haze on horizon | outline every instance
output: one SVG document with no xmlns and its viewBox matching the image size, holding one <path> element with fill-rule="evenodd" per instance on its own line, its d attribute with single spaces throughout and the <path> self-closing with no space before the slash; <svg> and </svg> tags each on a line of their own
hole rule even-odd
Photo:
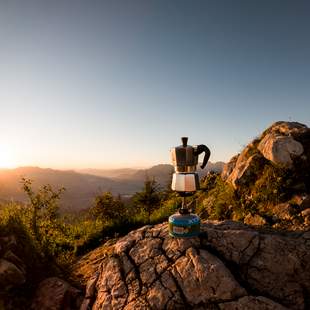
<svg viewBox="0 0 310 310">
<path fill-rule="evenodd" d="M 61 0 L 49 1 L 22 0 L 0 1 L 0 167 L 35 166 L 65 169 L 88 168 L 146 167 L 161 163 L 169 163 L 169 148 L 180 144 L 180 136 L 189 136 L 189 144 L 206 144 L 211 150 L 211 161 L 227 161 L 270 124 L 279 120 L 291 120 L 310 125 L 310 2 L 277 0 L 269 1 L 172 1 L 98 1 Z"/>
</svg>

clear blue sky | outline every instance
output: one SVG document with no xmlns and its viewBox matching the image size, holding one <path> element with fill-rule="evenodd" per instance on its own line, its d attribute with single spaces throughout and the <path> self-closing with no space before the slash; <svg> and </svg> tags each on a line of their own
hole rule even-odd
<svg viewBox="0 0 310 310">
<path fill-rule="evenodd" d="M 103 1 L 66 1 L 0 0 L 0 165 L 34 165 L 57 168 L 145 166 L 169 161 L 169 148 L 179 144 L 181 135 L 189 135 L 189 144 L 207 144 L 212 152 L 211 161 L 227 160 L 275 120 L 295 120 L 310 125 L 310 1 L 189 1 L 144 1 Z"/>
</svg>

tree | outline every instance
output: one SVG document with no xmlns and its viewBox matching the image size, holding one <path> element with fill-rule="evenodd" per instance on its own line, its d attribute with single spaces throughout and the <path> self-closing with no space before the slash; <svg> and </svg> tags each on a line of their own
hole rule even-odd
<svg viewBox="0 0 310 310">
<path fill-rule="evenodd" d="M 91 214 L 95 217 L 104 220 L 119 220 L 124 214 L 124 204 L 121 200 L 120 196 L 117 197 L 117 198 L 113 196 L 111 192 L 104 192 L 103 194 L 99 195 L 95 198 L 95 202 L 94 206 L 91 210 Z"/>
<path fill-rule="evenodd" d="M 144 187 L 142 191 L 135 194 L 132 199 L 134 203 L 143 209 L 148 215 L 148 220 L 150 223 L 150 218 L 151 214 L 158 206 L 161 200 L 161 194 L 160 190 L 159 185 L 155 180 L 156 179 L 150 179 L 147 177 L 144 183 Z"/>
<path fill-rule="evenodd" d="M 59 216 L 59 207 L 58 202 L 62 193 L 66 189 L 62 188 L 55 191 L 49 184 L 43 186 L 37 190 L 37 192 L 34 191 L 32 185 L 32 180 L 24 178 L 22 178 L 21 183 L 22 183 L 22 187 L 28 198 L 30 202 L 29 206 L 31 215 L 30 224 L 30 229 L 35 239 L 41 246 L 45 253 L 45 254 L 49 254 L 49 248 L 51 241 L 49 239 L 49 235 L 52 234 L 54 229 L 60 229 L 58 220 Z"/>
</svg>

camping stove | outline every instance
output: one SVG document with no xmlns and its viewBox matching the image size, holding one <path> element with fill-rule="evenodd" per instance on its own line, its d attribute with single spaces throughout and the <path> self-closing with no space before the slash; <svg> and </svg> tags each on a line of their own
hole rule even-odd
<svg viewBox="0 0 310 310">
<path fill-rule="evenodd" d="M 199 177 L 197 171 L 198 158 L 201 153 L 205 153 L 202 165 L 201 166 L 202 170 L 206 165 L 210 156 L 210 151 L 207 146 L 203 145 L 193 146 L 187 145 L 188 137 L 182 137 L 182 145 L 171 149 L 171 156 L 175 171 L 173 175 L 171 188 L 179 194 L 182 198 L 182 205 L 177 214 L 174 214 L 169 217 L 169 235 L 173 237 L 190 237 L 197 236 L 200 232 L 200 219 L 198 215 L 191 213 L 192 211 L 190 208 L 191 203 L 187 203 L 186 197 L 191 196 L 199 189 Z"/>
</svg>

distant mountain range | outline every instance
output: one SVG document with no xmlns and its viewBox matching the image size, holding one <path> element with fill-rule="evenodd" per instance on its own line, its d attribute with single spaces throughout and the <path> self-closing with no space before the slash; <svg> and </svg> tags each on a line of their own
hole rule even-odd
<svg viewBox="0 0 310 310">
<path fill-rule="evenodd" d="M 54 188 L 65 187 L 66 189 L 62 196 L 61 203 L 61 208 L 69 210 L 79 210 L 87 208 L 91 205 L 95 196 L 104 191 L 110 191 L 115 195 L 119 194 L 124 197 L 132 195 L 141 189 L 147 176 L 154 178 L 159 182 L 162 187 L 166 187 L 170 182 L 173 171 L 173 166 L 166 164 L 160 164 L 147 169 L 133 169 L 129 168 L 121 169 L 96 169 L 70 170 L 66 171 L 50 169 L 45 169 L 37 167 L 22 167 L 14 169 L 0 169 L 0 202 L 15 201 L 23 202 L 27 201 L 26 197 L 21 188 L 21 178 L 24 177 L 34 180 L 33 185 L 35 189 L 44 184 L 51 184 Z M 204 174 L 211 170 L 221 172 L 224 164 L 221 161 L 216 163 L 208 163 L 207 168 L 202 171 L 200 169 L 199 174 Z"/>
</svg>

